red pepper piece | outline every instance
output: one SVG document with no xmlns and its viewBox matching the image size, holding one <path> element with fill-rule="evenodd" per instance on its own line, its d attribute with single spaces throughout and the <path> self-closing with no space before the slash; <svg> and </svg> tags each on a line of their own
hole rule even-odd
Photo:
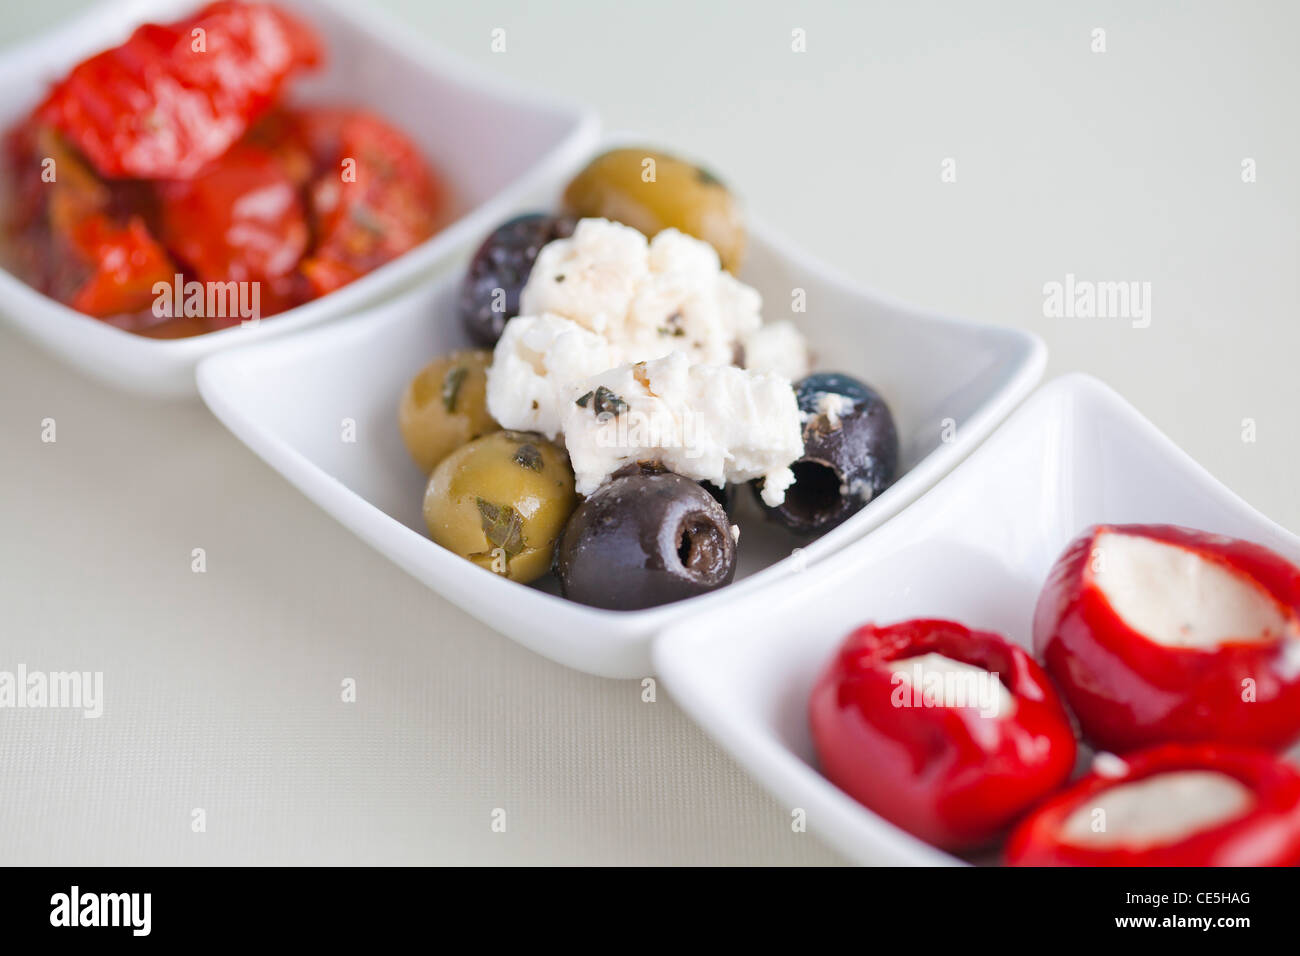
<svg viewBox="0 0 1300 956">
<path fill-rule="evenodd" d="M 188 19 L 171 24 L 142 26 L 123 44 L 81 62 L 56 86 L 38 112 L 67 136 L 103 176 L 149 179 L 190 177 L 227 150 L 273 104 L 288 76 L 298 68 L 316 65 L 322 55 L 313 32 L 306 25 L 269 5 L 219 0 Z"/>
<path fill-rule="evenodd" d="M 187 270 L 187 276 L 202 282 L 257 282 L 261 314 L 266 316 L 295 304 L 298 282 L 294 274 L 309 243 L 309 229 L 300 194 L 291 176 L 274 155 L 258 147 L 241 142 L 192 179 L 160 183 L 158 187 L 160 239 Z M 209 317 L 217 328 L 239 320 L 239 316 Z"/>
<path fill-rule="evenodd" d="M 153 285 L 160 280 L 170 282 L 175 270 L 165 250 L 155 240 L 141 216 L 121 211 L 135 206 L 137 184 L 104 183 L 56 131 L 31 121 L 12 130 L 8 138 L 10 169 L 16 201 L 10 211 L 14 267 L 36 287 L 77 310 L 101 318 L 150 309 L 154 300 Z"/>
<path fill-rule="evenodd" d="M 153 289 L 157 282 L 171 283 L 175 270 L 166 252 L 154 239 L 139 216 L 132 216 L 124 226 L 115 225 L 106 216 L 93 216 L 80 222 L 71 232 L 71 241 L 91 271 L 69 302 L 71 308 L 100 318 L 151 309 L 157 295 Z"/>
<path fill-rule="evenodd" d="M 316 244 L 302 268 L 316 295 L 325 294 L 390 261 L 430 237 L 446 215 L 446 190 L 410 139 L 386 122 L 363 111 L 320 109 L 299 113 L 300 136 L 315 159 L 317 171 L 309 189 Z"/>
<path fill-rule="evenodd" d="M 831 781 L 880 815 L 925 840 L 948 849 L 972 849 L 988 842 L 1069 777 L 1077 749 L 1067 713 L 1045 673 L 1023 650 L 995 633 L 971 630 L 953 621 L 913 620 L 887 626 L 866 625 L 850 634 L 815 686 L 809 705 L 811 730 L 822 769 Z M 899 681 L 890 667 L 926 654 L 934 654 L 996 674 L 1012 703 L 1007 713 L 995 716 L 987 706 L 955 706 L 957 699 L 932 695 L 917 700 L 918 684 Z"/>
</svg>

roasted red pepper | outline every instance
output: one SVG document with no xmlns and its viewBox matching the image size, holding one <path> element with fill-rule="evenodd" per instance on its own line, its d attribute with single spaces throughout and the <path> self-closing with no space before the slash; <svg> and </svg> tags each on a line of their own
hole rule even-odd
<svg viewBox="0 0 1300 956">
<path fill-rule="evenodd" d="M 295 19 L 269 5 L 219 0 L 192 17 L 171 24 L 142 26 L 123 44 L 83 61 L 54 89 L 37 114 L 68 137 L 103 176 L 111 178 L 174 179 L 191 177 L 241 139 L 251 123 L 273 105 L 285 81 L 295 70 L 318 63 L 321 54 L 313 32 Z"/>
<path fill-rule="evenodd" d="M 30 122 L 12 131 L 8 140 L 11 175 L 34 186 L 15 193 L 20 200 L 9 212 L 15 267 L 42 291 L 87 314 L 102 318 L 149 309 L 154 299 L 153 285 L 160 280 L 170 282 L 176 270 L 166 250 L 153 238 L 142 216 L 121 211 L 137 198 L 131 185 L 101 182 L 57 132 Z M 46 160 L 55 176 L 47 181 L 40 177 Z"/>
<path fill-rule="evenodd" d="M 1044 804 L 1016 828 L 1005 849 L 1006 861 L 1015 866 L 1285 866 L 1300 863 L 1300 772 L 1265 751 L 1220 746 L 1171 744 L 1118 757 L 1103 755 L 1096 770 Z"/>
<path fill-rule="evenodd" d="M 301 268 L 318 296 L 327 293 L 386 263 L 434 234 L 445 208 L 445 190 L 408 137 L 376 117 L 358 110 L 303 110 L 298 117 L 300 130 L 318 170 L 309 187 L 317 244 Z"/>
<path fill-rule="evenodd" d="M 270 315 L 294 304 L 298 289 L 294 274 L 309 243 L 309 227 L 299 191 L 280 161 L 266 150 L 241 142 L 192 179 L 162 183 L 158 186 L 160 237 L 193 277 L 202 282 L 256 282 L 261 312 Z M 208 317 L 213 327 L 239 322 L 238 314 L 223 323 L 219 317 Z"/>
<path fill-rule="evenodd" d="M 166 252 L 152 237 L 139 217 L 131 217 L 124 226 L 116 226 L 105 216 L 94 216 L 80 222 L 72 232 L 72 238 L 90 272 L 70 302 L 72 307 L 87 314 L 102 317 L 151 309 L 157 295 L 155 285 L 160 282 L 172 283 L 175 270 Z"/>
<path fill-rule="evenodd" d="M 9 166 L 6 224 L 8 265 L 40 291 L 121 328 L 157 338 L 202 334 L 246 319 L 246 305 L 263 318 L 326 294 L 409 250 L 431 236 L 443 222 L 448 204 L 443 186 L 409 138 L 377 117 L 355 108 L 289 108 L 278 102 L 290 75 L 321 60 L 318 40 L 306 25 L 266 4 L 220 1 L 175 24 L 142 26 L 123 44 L 77 65 L 32 114 L 7 133 L 4 156 Z M 238 315 L 214 303 L 229 303 L 233 282 L 241 301 Z M 153 287 L 162 280 L 177 291 L 161 302 Z"/>
<path fill-rule="evenodd" d="M 1065 781 L 1074 765 L 1076 744 L 1067 713 L 1043 670 L 1020 648 L 997 635 L 941 620 L 915 620 L 884 627 L 867 625 L 851 633 L 815 686 L 809 705 L 811 730 L 821 766 L 830 780 L 883 817 L 933 844 L 954 850 L 978 847 L 994 838 L 1034 804 Z M 939 687 L 926 673 L 942 676 L 944 665 L 956 673 L 951 690 Z M 969 666 L 965 673 L 927 655 Z M 969 688 L 963 702 L 960 687 Z"/>
<path fill-rule="evenodd" d="M 1070 545 L 1051 571 L 1035 612 L 1034 645 L 1077 717 L 1084 736 L 1100 748 L 1118 752 L 1171 741 L 1211 741 L 1272 748 L 1285 747 L 1300 735 L 1300 569 L 1277 554 L 1248 542 L 1172 526 L 1132 525 L 1093 527 Z"/>
</svg>

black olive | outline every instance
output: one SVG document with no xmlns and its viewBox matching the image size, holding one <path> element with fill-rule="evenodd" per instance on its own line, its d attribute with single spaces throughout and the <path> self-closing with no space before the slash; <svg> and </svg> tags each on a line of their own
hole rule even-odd
<svg viewBox="0 0 1300 956">
<path fill-rule="evenodd" d="M 716 500 L 723 509 L 729 514 L 735 501 L 735 484 L 727 483 L 720 487 L 708 480 L 699 482 L 705 491 Z"/>
<path fill-rule="evenodd" d="M 618 478 L 634 474 L 663 474 L 669 471 L 658 459 L 633 461 L 612 473 L 611 478 Z M 729 514 L 735 501 L 735 485 L 730 483 L 719 486 L 708 480 L 703 480 L 698 483 Z"/>
<path fill-rule="evenodd" d="M 843 522 L 883 491 L 894 479 L 898 462 L 898 438 L 892 414 L 881 396 L 870 387 L 849 376 L 836 373 L 816 373 L 795 384 L 796 397 L 803 420 L 804 453 L 792 466 L 796 482 L 786 490 L 784 502 L 775 508 L 762 506 L 772 519 L 798 533 L 823 532 Z M 762 491 L 762 479 L 752 482 L 756 494 Z"/>
<path fill-rule="evenodd" d="M 540 213 L 518 216 L 502 224 L 487 237 L 474 255 L 460 289 L 458 307 L 462 322 L 474 342 L 485 347 L 492 347 L 500 337 L 507 321 L 518 314 L 520 293 L 527 281 L 540 249 L 553 240 L 570 236 L 576 225 L 576 218 Z"/>
<path fill-rule="evenodd" d="M 666 604 L 715 589 L 733 581 L 736 564 L 736 545 L 729 519 L 723 509 L 701 485 L 677 474 L 638 469 L 631 473 L 611 479 L 575 510 L 556 546 L 555 567 L 563 596 L 585 604 L 606 609 L 631 610 Z"/>
</svg>

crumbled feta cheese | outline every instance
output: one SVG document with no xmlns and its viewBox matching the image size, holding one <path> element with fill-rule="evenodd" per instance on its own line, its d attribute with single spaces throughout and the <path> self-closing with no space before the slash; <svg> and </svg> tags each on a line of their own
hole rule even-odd
<svg viewBox="0 0 1300 956">
<path fill-rule="evenodd" d="M 553 241 L 541 249 L 521 296 L 521 315 L 507 323 L 488 374 L 487 410 L 503 427 L 565 437 L 581 494 L 589 494 L 626 462 L 654 458 L 676 473 L 717 484 L 764 478 L 763 501 L 778 506 L 795 477 L 789 466 L 802 452 L 800 417 L 790 380 L 807 374 L 807 348 L 793 324 L 784 321 L 763 332 L 759 294 L 724 271 L 712 246 L 670 228 L 649 241 L 634 229 L 602 219 L 584 219 L 570 238 Z M 750 369 L 734 367 L 743 348 Z"/>
<path fill-rule="evenodd" d="M 809 374 L 811 363 L 806 341 L 793 323 L 787 319 L 763 325 L 742 339 L 744 367 L 753 370 L 781 374 L 794 382 Z"/>
<path fill-rule="evenodd" d="M 795 483 L 796 478 L 792 469 L 787 467 L 770 471 L 764 477 L 764 481 L 761 487 L 760 496 L 764 504 L 774 508 L 780 506 L 784 501 L 786 490 Z"/>
<path fill-rule="evenodd" d="M 852 398 L 838 393 L 830 392 L 817 392 L 814 396 L 814 409 L 809 412 L 801 412 L 801 419 L 805 424 L 818 418 L 824 418 L 829 429 L 833 430 L 840 427 L 841 418 L 854 408 L 855 403 Z"/>
<path fill-rule="evenodd" d="M 761 296 L 723 270 L 716 251 L 707 243 L 668 228 L 649 241 L 635 229 L 603 219 L 580 220 L 572 236 L 549 243 L 540 251 L 520 298 L 521 315 L 555 313 L 605 337 L 627 363 L 655 359 L 677 350 L 685 353 L 693 362 L 720 365 L 735 363 L 738 346 L 760 328 Z"/>
<path fill-rule="evenodd" d="M 636 230 L 599 219 L 580 221 L 571 237 L 550 242 L 540 250 L 520 297 L 520 315 L 552 313 L 569 319 L 598 334 L 608 336 L 611 331 L 623 324 L 632 298 L 649 273 L 646 238 Z"/>
<path fill-rule="evenodd" d="M 508 322 L 494 350 L 493 361 L 487 372 L 487 405 L 489 413 L 502 428 L 539 432 L 553 439 L 559 436 L 563 414 L 576 396 L 573 388 L 587 378 L 611 367 L 620 361 L 604 338 L 562 317 L 545 314 L 514 318 Z"/>
<path fill-rule="evenodd" d="M 673 352 L 658 360 L 622 365 L 592 376 L 572 391 L 579 396 L 567 407 L 561 425 L 580 494 L 590 494 L 615 471 L 631 461 L 656 459 L 675 474 L 720 485 L 764 477 L 764 497 L 773 505 L 779 504 L 794 477 L 788 466 L 803 452 L 798 410 L 791 384 L 782 377 L 724 365 L 692 365 L 684 353 Z"/>
</svg>

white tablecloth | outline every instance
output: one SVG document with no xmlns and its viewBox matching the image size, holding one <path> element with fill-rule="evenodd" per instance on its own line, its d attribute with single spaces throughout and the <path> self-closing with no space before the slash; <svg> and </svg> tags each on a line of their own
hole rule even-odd
<svg viewBox="0 0 1300 956">
<path fill-rule="evenodd" d="M 94 720 L 63 710 L 0 710 L 0 860 L 10 863 L 282 862 L 833 863 L 839 858 L 812 835 L 791 833 L 789 813 L 757 787 L 661 694 L 643 704 L 639 684 L 584 677 L 521 650 L 413 582 L 313 507 L 194 404 L 157 404 L 108 391 L 73 374 L 6 329 L 0 331 L 0 668 L 104 671 L 104 716 Z M 1296 300 L 1300 292 L 1300 131 L 1293 119 L 1300 67 L 1291 45 L 1300 23 L 1294 4 L 996 4 L 649 4 L 562 4 L 393 2 L 412 30 L 516 81 L 598 105 L 608 128 L 630 128 L 708 159 L 761 216 L 839 268 L 905 299 L 958 314 L 1037 330 L 1052 349 L 1048 376 L 1080 368 L 1106 379 L 1226 483 L 1283 525 L 1300 527 Z M 1042 286 L 1067 276 L 1152 283 L 1152 324 L 1142 330 L 1123 320 L 1046 319 Z M 78 6 L 66 0 L 7 10 L 0 42 L 13 43 Z M 206 549 L 207 573 L 191 572 L 192 548 Z M 57 420 L 57 443 L 41 442 L 42 419 Z M 489 51 L 495 27 L 506 29 L 506 53 Z M 1242 182 L 1242 159 L 1256 160 L 1257 182 Z M 339 699 L 345 678 L 357 681 L 356 703 Z M 1106 30 L 1106 53 L 1092 53 L 1094 27 Z M 807 52 L 792 52 L 792 30 L 805 30 Z M 1257 441 L 1242 442 L 1243 419 L 1254 420 Z M 506 810 L 506 832 L 492 831 L 495 809 Z M 955 160 L 956 182 L 941 181 L 946 158 Z"/>
</svg>

